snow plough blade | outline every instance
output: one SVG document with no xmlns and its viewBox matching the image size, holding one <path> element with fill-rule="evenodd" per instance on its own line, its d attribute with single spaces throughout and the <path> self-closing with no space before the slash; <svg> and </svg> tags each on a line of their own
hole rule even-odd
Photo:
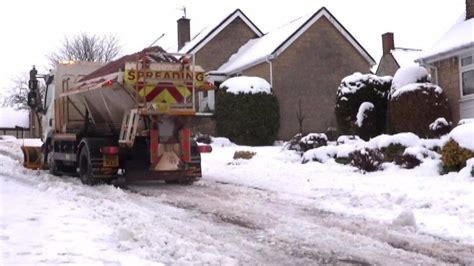
<svg viewBox="0 0 474 266">
<path fill-rule="evenodd" d="M 21 149 L 23 153 L 24 160 L 23 165 L 25 168 L 32 169 L 46 169 L 47 167 L 44 162 L 41 147 L 35 146 L 21 146 Z"/>
</svg>

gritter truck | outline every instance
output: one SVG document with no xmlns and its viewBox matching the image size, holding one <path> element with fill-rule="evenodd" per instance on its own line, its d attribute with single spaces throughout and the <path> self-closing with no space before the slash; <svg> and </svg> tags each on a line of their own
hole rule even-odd
<svg viewBox="0 0 474 266">
<path fill-rule="evenodd" d="M 92 185 L 103 182 L 107 183 L 122 176 L 127 182 L 137 180 L 163 180 L 168 182 L 189 184 L 201 178 L 201 152 L 211 152 L 211 147 L 207 145 L 198 145 L 193 139 L 190 127 L 198 109 L 196 95 L 198 91 L 214 89 L 213 85 L 207 82 L 204 69 L 194 63 L 194 56 L 186 54 L 171 54 L 156 46 L 134 54 L 128 55 L 107 64 L 101 64 L 86 62 L 60 62 L 52 75 L 45 75 L 46 87 L 45 95 L 41 98 L 37 92 L 36 69 L 30 72 L 30 92 L 28 103 L 34 112 L 41 114 L 41 122 L 43 145 L 39 147 L 22 146 L 25 167 L 48 169 L 54 175 L 77 175 L 84 184 Z"/>
</svg>

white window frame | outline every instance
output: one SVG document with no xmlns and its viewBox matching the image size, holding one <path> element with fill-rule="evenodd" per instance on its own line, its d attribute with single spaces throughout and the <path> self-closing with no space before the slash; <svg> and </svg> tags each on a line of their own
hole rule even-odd
<svg viewBox="0 0 474 266">
<path fill-rule="evenodd" d="M 463 95 L 463 87 L 462 76 L 463 72 L 474 70 L 474 51 L 469 52 L 471 53 L 464 54 L 460 56 L 459 57 L 459 83 L 460 93 L 461 99 L 474 99 L 474 93 L 466 95 Z M 462 66 L 462 58 L 472 57 L 472 63 L 466 66 Z"/>
</svg>

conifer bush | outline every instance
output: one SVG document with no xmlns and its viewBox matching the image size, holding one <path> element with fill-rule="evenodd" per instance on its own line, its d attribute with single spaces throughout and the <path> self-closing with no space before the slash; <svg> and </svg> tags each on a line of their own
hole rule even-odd
<svg viewBox="0 0 474 266">
<path fill-rule="evenodd" d="M 447 129 L 440 128 L 439 133 L 435 126 L 431 126 L 435 120 L 441 118 L 447 121 L 452 121 L 448 100 L 443 91 L 439 86 L 429 83 L 414 83 L 405 86 L 391 95 L 389 103 L 389 117 L 391 126 L 395 133 L 406 132 L 411 132 L 421 137 L 435 137 Z"/>
<path fill-rule="evenodd" d="M 272 145 L 276 138 L 279 128 L 279 119 L 280 119 L 278 102 L 276 96 L 270 93 L 263 92 L 251 93 L 243 93 L 245 92 L 236 93 L 226 92 L 230 89 L 223 83 L 217 93 L 216 106 L 215 110 L 216 116 L 216 129 L 217 135 L 228 138 L 233 142 L 242 145 L 260 146 L 261 145 Z M 250 91 L 253 87 L 253 85 L 248 84 Z"/>
<path fill-rule="evenodd" d="M 341 134 L 348 135 L 354 134 L 356 130 L 354 127 L 361 104 L 368 101 L 374 105 L 373 111 L 375 115 L 374 127 L 367 127 L 363 129 L 364 133 L 366 139 L 383 133 L 385 129 L 386 121 L 387 98 L 391 85 L 391 77 L 380 77 L 370 74 L 355 73 L 347 77 L 342 80 L 337 92 L 335 111 L 338 129 Z"/>
</svg>

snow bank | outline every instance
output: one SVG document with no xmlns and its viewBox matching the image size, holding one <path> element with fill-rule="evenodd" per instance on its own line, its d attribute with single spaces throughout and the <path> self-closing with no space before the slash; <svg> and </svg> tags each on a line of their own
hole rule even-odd
<svg viewBox="0 0 474 266">
<path fill-rule="evenodd" d="M 359 136 L 355 135 L 340 135 L 337 140 L 337 144 L 354 144 L 359 142 L 363 142 L 363 141 Z"/>
<path fill-rule="evenodd" d="M 474 118 L 464 118 L 466 119 L 462 119 L 458 122 L 458 126 L 459 125 L 470 123 L 474 123 Z"/>
<path fill-rule="evenodd" d="M 449 134 L 450 137 L 458 143 L 461 147 L 474 151 L 474 123 L 465 123 L 454 128 Z"/>
<path fill-rule="evenodd" d="M 429 76 L 428 72 L 424 67 L 418 66 L 410 66 L 406 67 L 403 67 L 397 70 L 393 78 L 392 83 L 392 90 L 397 90 L 409 84 L 416 83 L 423 81 Z"/>
<path fill-rule="evenodd" d="M 360 106 L 358 112 L 356 116 L 356 122 L 355 122 L 358 127 L 362 127 L 364 119 L 366 118 L 366 112 L 370 111 L 374 109 L 374 105 L 370 102 L 363 102 Z"/>
<path fill-rule="evenodd" d="M 220 137 L 211 137 L 211 146 L 214 147 L 223 147 L 236 146 L 236 144 L 232 143 L 228 138 Z"/>
<path fill-rule="evenodd" d="M 383 134 L 371 139 L 366 145 L 366 147 L 371 148 L 375 148 L 379 149 L 387 147 L 392 144 L 398 144 L 402 145 L 406 147 L 419 146 L 421 146 L 421 141 L 419 137 L 412 133 L 408 132 L 406 133 L 400 133 L 393 135 L 389 135 Z"/>
<path fill-rule="evenodd" d="M 265 80 L 259 77 L 255 77 L 239 76 L 241 77 L 236 77 L 228 79 L 220 85 L 220 89 L 227 88 L 226 92 L 234 94 L 244 93 L 245 94 L 255 94 L 260 93 L 271 94 L 271 85 Z"/>
</svg>

